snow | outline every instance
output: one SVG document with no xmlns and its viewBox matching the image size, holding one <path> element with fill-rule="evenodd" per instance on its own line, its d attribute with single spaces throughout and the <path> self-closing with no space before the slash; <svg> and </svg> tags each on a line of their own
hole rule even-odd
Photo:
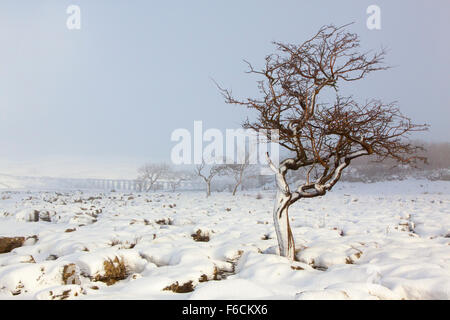
<svg viewBox="0 0 450 320">
<path fill-rule="evenodd" d="M 201 192 L 165 193 L 125 193 L 5 191 L 0 194 L 0 237 L 28 237 L 24 245 L 0 256 L 0 299 L 450 299 L 450 183 L 445 181 L 407 180 L 373 183 L 340 183 L 324 197 L 299 200 L 289 211 L 299 261 L 291 262 L 277 255 L 277 241 L 271 217 L 275 191 L 244 192 L 233 197 L 228 193 L 214 193 L 208 198 Z M 126 267 L 126 276 L 110 285 L 97 280 L 107 274 L 105 262 L 117 259 Z M 66 265 L 75 265 L 76 283 L 64 283 L 63 275 Z M 191 282 L 193 291 L 180 293 L 165 289 L 177 283 L 181 285 Z M 209 241 L 194 241 L 192 235 L 199 231 L 202 236 L 209 236 Z M 263 199 L 256 199 L 259 192 Z"/>
</svg>

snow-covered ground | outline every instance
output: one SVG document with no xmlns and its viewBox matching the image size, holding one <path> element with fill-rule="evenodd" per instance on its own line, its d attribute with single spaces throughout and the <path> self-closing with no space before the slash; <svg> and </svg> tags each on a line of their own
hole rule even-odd
<svg viewBox="0 0 450 320">
<path fill-rule="evenodd" d="M 324 197 L 299 201 L 290 209 L 291 223 L 296 243 L 298 261 L 292 263 L 276 254 L 277 244 L 272 222 L 273 192 L 244 192 L 234 197 L 227 193 L 215 193 L 208 199 L 201 192 L 132 194 L 128 193 L 32 192 L 0 192 L 0 237 L 23 237 L 23 245 L 0 255 L 0 299 L 330 299 L 450 299 L 450 182 L 410 180 L 369 184 L 357 183 L 342 183 Z"/>
</svg>

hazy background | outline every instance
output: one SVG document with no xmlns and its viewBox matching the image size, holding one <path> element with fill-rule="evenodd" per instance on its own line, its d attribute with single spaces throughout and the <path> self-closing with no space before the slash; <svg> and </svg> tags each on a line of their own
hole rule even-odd
<svg viewBox="0 0 450 320">
<path fill-rule="evenodd" d="M 431 124 L 431 131 L 420 136 L 424 141 L 449 141 L 450 68 L 448 32 L 450 28 L 450 2 L 446 0 L 422 1 L 214 1 L 38 0 L 1 0 L 0 6 L 0 173 L 33 176 L 134 178 L 136 167 L 146 161 L 169 160 L 171 147 L 170 134 L 176 128 L 193 129 L 193 120 L 203 120 L 204 128 L 237 128 L 248 112 L 238 107 L 226 105 L 210 78 L 233 90 L 237 96 L 250 96 L 256 93 L 255 78 L 245 74 L 244 58 L 260 66 L 266 54 L 273 52 L 272 41 L 300 43 L 314 34 L 322 25 L 332 23 L 339 25 L 356 22 L 350 29 L 360 34 L 364 49 L 378 49 L 383 45 L 389 48 L 388 63 L 397 67 L 390 70 L 372 75 L 355 86 L 355 95 L 366 98 L 379 97 L 387 102 L 397 100 L 403 112 L 416 122 Z M 382 29 L 370 31 L 366 27 L 366 8 L 372 4 L 381 6 Z M 70 31 L 66 27 L 66 9 L 71 3 L 81 6 L 81 30 Z"/>
</svg>

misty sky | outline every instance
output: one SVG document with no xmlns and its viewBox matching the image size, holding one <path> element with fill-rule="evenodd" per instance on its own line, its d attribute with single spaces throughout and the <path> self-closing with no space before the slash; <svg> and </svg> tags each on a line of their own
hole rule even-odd
<svg viewBox="0 0 450 320">
<path fill-rule="evenodd" d="M 133 178 L 137 166 L 146 161 L 168 160 L 174 143 L 170 141 L 171 132 L 177 128 L 193 129 L 193 120 L 203 120 L 203 128 L 237 128 L 248 113 L 245 109 L 225 104 L 211 79 L 215 80 L 238 96 L 251 96 L 256 93 L 255 78 L 244 73 L 248 69 L 242 59 L 250 60 L 255 66 L 261 66 L 265 56 L 273 51 L 272 41 L 300 43 L 310 37 L 323 25 L 333 23 L 337 25 L 355 22 L 350 30 L 359 33 L 364 49 L 378 49 L 383 45 L 389 49 L 387 63 L 396 68 L 371 75 L 354 87 L 354 94 L 364 99 L 377 97 L 387 102 L 398 101 L 402 112 L 418 123 L 431 124 L 431 131 L 421 136 L 426 141 L 449 141 L 450 97 L 450 61 L 449 56 L 450 2 L 446 0 L 422 1 L 260 1 L 227 1 L 51 0 L 1 0 L 0 8 L 0 173 L 22 175 L 49 176 Z M 382 30 L 366 29 L 366 7 L 374 3 L 381 7 Z M 81 30 L 68 30 L 66 26 L 66 9 L 71 3 L 81 7 Z"/>
</svg>

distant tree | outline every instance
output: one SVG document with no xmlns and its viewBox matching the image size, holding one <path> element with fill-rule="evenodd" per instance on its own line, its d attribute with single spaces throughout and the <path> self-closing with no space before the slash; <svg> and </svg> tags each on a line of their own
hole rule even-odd
<svg viewBox="0 0 450 320">
<path fill-rule="evenodd" d="M 188 172 L 182 171 L 177 171 L 172 168 L 166 174 L 168 181 L 169 186 L 173 193 L 174 192 L 175 192 L 178 187 L 180 187 L 180 186 L 183 181 L 187 181 L 192 180 L 192 176 L 193 175 Z"/>
<path fill-rule="evenodd" d="M 241 163 L 226 163 L 218 167 L 220 176 L 226 176 L 230 177 L 234 180 L 234 184 L 232 190 L 232 195 L 235 196 L 238 188 L 242 184 L 245 177 L 246 172 L 250 165 L 249 161 L 250 155 L 247 151 L 241 151 L 243 158 Z"/>
<path fill-rule="evenodd" d="M 267 133 L 272 129 L 279 130 L 279 140 L 275 141 L 291 152 L 292 156 L 283 159 L 278 166 L 272 163 L 268 155 L 269 164 L 275 174 L 278 190 L 273 214 L 280 255 L 295 260 L 295 244 L 289 223 L 288 208 L 300 199 L 323 196 L 338 182 L 344 169 L 348 167 L 353 160 L 363 156 L 374 155 L 378 161 L 390 158 L 401 163 L 410 163 L 421 158 L 414 155 L 418 148 L 405 139 L 410 132 L 426 130 L 427 126 L 413 124 L 409 118 L 404 117 L 394 103 L 386 104 L 379 100 L 371 100 L 362 104 L 358 103 L 351 97 L 342 96 L 339 84 L 361 80 L 371 72 L 388 69 L 383 62 L 385 55 L 384 51 L 373 53 L 361 53 L 358 35 L 346 31 L 346 26 L 336 27 L 331 25 L 323 27 L 310 39 L 299 45 L 275 43 L 278 53 L 267 56 L 262 70 L 257 70 L 249 63 L 249 72 L 263 78 L 257 83 L 262 96 L 240 100 L 232 96 L 231 91 L 219 88 L 223 94 L 227 103 L 241 105 L 256 112 L 256 121 L 244 121 L 243 127 L 263 133 Z M 306 180 L 291 187 L 286 179 L 287 172 L 307 168 Z M 272 141 L 271 134 L 265 134 L 268 140 Z"/>
<path fill-rule="evenodd" d="M 201 164 L 196 166 L 194 170 L 195 174 L 198 176 L 205 182 L 206 186 L 206 195 L 208 198 L 211 194 L 211 182 L 214 177 L 220 175 L 220 174 L 223 169 L 222 165 L 216 164 L 210 165 L 206 165 L 205 161 L 201 161 L 203 162 Z"/>
<path fill-rule="evenodd" d="M 220 171 L 220 175 L 224 176 L 228 176 L 233 178 L 234 182 L 232 193 L 233 196 L 235 196 L 238 188 L 242 183 L 243 181 L 245 172 L 249 165 L 248 163 L 245 163 L 241 164 L 226 164 L 222 166 Z"/>
<path fill-rule="evenodd" d="M 138 176 L 137 181 L 140 186 L 140 190 L 147 192 L 153 189 L 156 185 L 157 181 L 164 177 L 164 176 L 169 170 L 169 166 L 164 163 L 149 163 L 144 165 L 138 169 Z"/>
</svg>

